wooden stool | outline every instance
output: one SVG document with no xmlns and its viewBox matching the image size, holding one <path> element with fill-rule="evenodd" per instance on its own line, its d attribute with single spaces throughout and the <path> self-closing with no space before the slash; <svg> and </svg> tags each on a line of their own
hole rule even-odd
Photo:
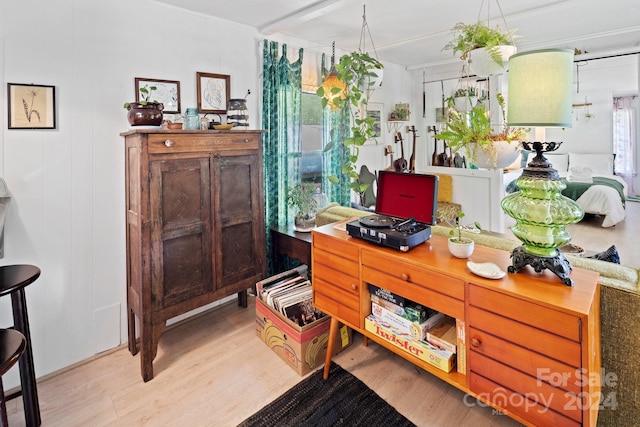
<svg viewBox="0 0 640 427">
<path fill-rule="evenodd" d="M 11 295 L 14 324 L 15 329 L 24 335 L 26 342 L 24 352 L 19 359 L 19 364 L 21 384 L 21 392 L 23 399 L 26 424 L 28 427 L 39 426 L 41 421 L 37 391 L 29 324 L 24 288 L 39 278 L 41 272 L 39 268 L 31 265 L 10 265 L 0 267 L 0 296 Z"/>
<path fill-rule="evenodd" d="M 9 329 L 0 329 L 0 426 L 4 427 L 8 426 L 8 419 L 5 400 L 4 391 L 2 383 L 2 377 L 18 360 L 25 350 L 26 342 L 24 335 L 17 331 Z"/>
</svg>

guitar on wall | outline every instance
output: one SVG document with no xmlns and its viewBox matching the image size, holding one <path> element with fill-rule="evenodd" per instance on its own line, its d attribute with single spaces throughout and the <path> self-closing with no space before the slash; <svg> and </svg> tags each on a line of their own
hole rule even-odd
<svg viewBox="0 0 640 427">
<path fill-rule="evenodd" d="M 394 168 L 396 172 L 407 172 L 408 165 L 406 160 L 404 156 L 403 141 L 401 133 L 397 131 L 397 133 L 394 137 L 394 143 L 400 143 L 401 151 L 401 157 L 394 161 Z"/>
<path fill-rule="evenodd" d="M 413 125 L 412 125 L 410 130 L 413 134 L 412 153 L 410 157 L 409 164 L 409 172 L 411 173 L 415 173 L 416 148 L 416 138 L 417 138 L 415 126 Z"/>
<path fill-rule="evenodd" d="M 440 164 L 440 159 L 437 152 L 437 145 L 438 140 L 437 135 L 437 129 L 435 125 L 434 126 L 430 126 L 427 128 L 429 132 L 433 132 L 434 134 L 434 152 L 433 150 L 431 165 L 434 166 L 442 166 L 442 164 Z"/>
</svg>

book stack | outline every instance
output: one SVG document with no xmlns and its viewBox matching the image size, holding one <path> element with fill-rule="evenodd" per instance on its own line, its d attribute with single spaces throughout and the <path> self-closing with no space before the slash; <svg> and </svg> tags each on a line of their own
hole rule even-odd
<svg viewBox="0 0 640 427">
<path fill-rule="evenodd" d="M 261 281 L 256 284 L 256 291 L 257 295 L 263 303 L 280 313 L 299 326 L 304 326 L 313 322 L 325 316 L 325 314 L 314 307 L 312 303 L 312 289 L 310 280 L 308 278 L 308 271 L 306 265 L 302 265 L 296 268 Z"/>
<path fill-rule="evenodd" d="M 385 289 L 373 285 L 369 285 L 372 307 L 372 314 L 364 320 L 366 329 L 419 358 L 447 372 L 453 368 L 458 343 L 457 336 L 456 319 L 453 318 L 392 293 Z"/>
</svg>

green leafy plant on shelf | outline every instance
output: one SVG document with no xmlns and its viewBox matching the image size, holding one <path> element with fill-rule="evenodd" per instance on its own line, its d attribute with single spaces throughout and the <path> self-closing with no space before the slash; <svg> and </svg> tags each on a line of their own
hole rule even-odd
<svg viewBox="0 0 640 427">
<path fill-rule="evenodd" d="M 295 216 L 296 220 L 305 221 L 309 221 L 315 218 L 315 213 L 317 212 L 318 206 L 317 200 L 314 198 L 315 190 L 315 185 L 310 182 L 301 182 L 288 189 L 287 194 L 287 204 L 291 207 L 295 209 Z"/>
<path fill-rule="evenodd" d="M 465 150 L 466 155 L 474 164 L 477 160 L 477 150 L 480 149 L 495 161 L 497 156 L 496 141 L 506 141 L 510 144 L 518 144 L 526 138 L 527 133 L 525 129 L 519 128 L 512 128 L 504 121 L 497 131 L 491 123 L 490 114 L 483 103 L 473 107 L 467 112 L 461 112 L 449 107 L 448 112 L 448 120 L 445 124 L 445 130 L 440 133 L 439 137 L 446 141 L 453 152 Z M 502 118 L 506 117 L 504 97 L 499 92 L 496 97 L 502 113 Z"/>
<path fill-rule="evenodd" d="M 377 71 L 384 69 L 382 63 L 365 52 L 354 51 L 348 54 L 343 55 L 335 66 L 337 71 L 337 76 L 346 86 L 344 98 L 333 98 L 333 109 L 341 109 L 347 106 L 351 117 L 350 134 L 342 141 L 348 152 L 347 158 L 341 169 L 342 176 L 328 176 L 329 181 L 337 185 L 343 178 L 349 180 L 349 188 L 361 196 L 370 184 L 360 183 L 356 165 L 361 147 L 369 140 L 375 137 L 375 119 L 364 114 L 372 88 L 373 82 L 378 75 Z M 327 107 L 329 102 L 321 85 L 316 92 L 322 99 L 323 108 Z M 333 148 L 333 144 L 328 144 L 325 148 L 326 152 Z M 337 87 L 332 90 L 334 95 L 341 91 Z"/>
</svg>

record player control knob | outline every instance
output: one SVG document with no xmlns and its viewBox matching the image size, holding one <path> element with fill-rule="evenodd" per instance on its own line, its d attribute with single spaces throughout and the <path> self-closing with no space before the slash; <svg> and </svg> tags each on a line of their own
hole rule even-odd
<svg viewBox="0 0 640 427">
<path fill-rule="evenodd" d="M 407 281 L 409 281 L 409 275 L 406 273 L 402 273 L 401 276 L 402 280 Z"/>
</svg>

